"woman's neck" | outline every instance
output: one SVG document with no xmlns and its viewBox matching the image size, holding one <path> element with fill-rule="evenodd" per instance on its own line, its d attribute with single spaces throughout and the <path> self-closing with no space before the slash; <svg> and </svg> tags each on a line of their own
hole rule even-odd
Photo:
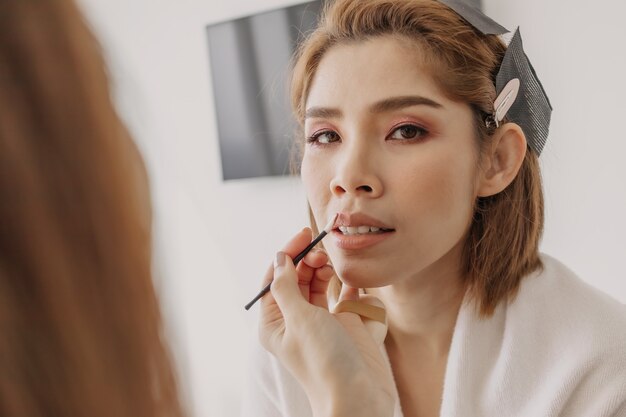
<svg viewBox="0 0 626 417">
<path fill-rule="evenodd" d="M 386 308 L 389 328 L 386 343 L 391 344 L 398 348 L 409 345 L 413 347 L 417 345 L 435 355 L 447 355 L 450 345 L 459 310 L 464 297 L 465 291 L 459 265 L 460 257 L 450 253 L 430 267 L 417 275 L 387 287 L 372 289 L 368 289 L 367 293 L 376 296 L 384 303 Z"/>
</svg>

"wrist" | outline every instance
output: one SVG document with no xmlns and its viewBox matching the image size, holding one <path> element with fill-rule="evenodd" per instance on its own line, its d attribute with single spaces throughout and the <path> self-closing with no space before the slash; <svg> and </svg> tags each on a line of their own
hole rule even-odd
<svg viewBox="0 0 626 417">
<path fill-rule="evenodd" d="M 360 381 L 356 378 L 349 383 L 333 386 L 333 383 L 326 383 L 323 390 L 318 390 L 317 395 L 313 394 L 308 394 L 314 417 L 343 417 L 348 416 L 371 417 L 392 417 L 395 409 L 395 400 L 393 396 L 383 390 L 374 388 L 368 381 Z"/>
<path fill-rule="evenodd" d="M 393 417 L 394 410 L 393 403 L 384 402 L 370 398 L 365 399 L 358 397 L 353 397 L 347 401 L 343 399 L 337 402 L 332 403 L 324 414 L 314 414 L 315 417 L 344 417 L 348 416 L 371 417 Z"/>
</svg>

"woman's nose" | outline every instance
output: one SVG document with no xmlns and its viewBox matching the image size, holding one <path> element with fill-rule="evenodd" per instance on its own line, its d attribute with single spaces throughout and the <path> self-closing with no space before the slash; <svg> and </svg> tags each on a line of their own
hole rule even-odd
<svg viewBox="0 0 626 417">
<path fill-rule="evenodd" d="M 345 150 L 343 155 L 336 162 L 334 175 L 330 183 L 331 192 L 338 197 L 346 195 L 358 196 L 366 198 L 379 198 L 383 193 L 383 185 L 380 177 L 375 169 L 376 164 L 372 156 L 364 149 L 356 149 L 354 148 Z"/>
</svg>

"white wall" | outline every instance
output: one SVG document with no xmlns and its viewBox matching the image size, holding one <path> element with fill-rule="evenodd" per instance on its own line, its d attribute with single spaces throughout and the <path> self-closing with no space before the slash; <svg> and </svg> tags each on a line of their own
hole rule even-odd
<svg viewBox="0 0 626 417">
<path fill-rule="evenodd" d="M 298 179 L 275 178 L 222 183 L 205 35 L 206 24 L 298 1 L 270 0 L 106 0 L 80 0 L 103 43 L 112 71 L 116 94 L 122 113 L 145 154 L 152 181 L 156 217 L 157 261 L 160 271 L 160 284 L 188 399 L 195 416 L 237 416 L 248 343 L 256 337 L 255 313 L 245 313 L 243 306 L 255 292 L 275 250 L 294 232 L 306 224 L 304 197 Z M 551 138 L 542 158 L 546 182 L 547 218 L 544 249 L 560 258 L 595 285 L 626 302 L 626 267 L 621 259 L 626 257 L 626 165 L 623 161 L 626 150 L 624 129 L 620 125 L 625 114 L 626 81 L 619 77 L 626 72 L 625 48 L 626 30 L 620 19 L 626 11 L 620 1 L 544 0 L 486 0 L 487 11 L 510 28 L 520 23 L 528 52 L 542 79 L 555 108 Z"/>
<path fill-rule="evenodd" d="M 523 0 L 482 0 L 488 14 L 511 30 L 520 25 L 526 50 L 551 99 L 554 109 L 549 140 L 541 158 L 545 185 L 546 207 L 546 228 L 542 246 L 544 251 L 559 258 L 586 280 L 624 302 L 626 297 L 626 129 L 624 124 L 626 111 L 626 26 L 622 21 L 626 12 L 626 4 L 619 0 Z"/>
</svg>

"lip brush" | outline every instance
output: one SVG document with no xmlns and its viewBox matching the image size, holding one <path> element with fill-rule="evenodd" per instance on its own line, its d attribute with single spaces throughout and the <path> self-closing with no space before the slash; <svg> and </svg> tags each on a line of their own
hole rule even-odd
<svg viewBox="0 0 626 417">
<path fill-rule="evenodd" d="M 332 231 L 333 227 L 338 216 L 336 213 L 321 233 L 302 251 L 293 259 L 294 266 L 296 266 L 324 237 Z M 271 281 L 258 293 L 256 297 L 245 306 L 245 309 L 248 310 L 260 299 L 268 292 L 270 291 L 271 285 Z"/>
</svg>

